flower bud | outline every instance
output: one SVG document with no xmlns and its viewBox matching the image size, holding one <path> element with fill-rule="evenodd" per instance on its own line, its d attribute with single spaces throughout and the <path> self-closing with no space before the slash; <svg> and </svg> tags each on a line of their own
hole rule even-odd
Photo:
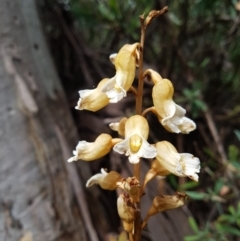
<svg viewBox="0 0 240 241">
<path fill-rule="evenodd" d="M 133 202 L 137 202 L 139 200 L 140 188 L 140 184 L 136 177 L 127 177 L 129 178 L 124 178 L 120 180 L 117 184 L 117 186 L 127 192 L 131 197 L 133 201 Z"/>
<path fill-rule="evenodd" d="M 75 151 L 72 152 L 74 156 L 69 159 L 68 158 L 68 162 L 76 161 L 80 159 L 84 161 L 92 161 L 102 157 L 109 153 L 114 144 L 116 144 L 116 140 L 117 140 L 117 142 L 121 141 L 121 139 L 112 139 L 112 137 L 108 134 L 102 134 L 100 135 L 99 135 L 95 141 L 96 142 L 92 142 L 80 141 L 77 146 Z"/>
<path fill-rule="evenodd" d="M 149 210 L 143 223 L 142 222 L 142 227 L 143 229 L 146 225 L 149 218 L 154 215 L 160 212 L 168 210 L 173 209 L 180 207 L 184 205 L 188 199 L 188 197 L 187 195 L 183 193 L 177 192 L 176 194 L 172 196 L 164 195 L 158 196 L 153 199 L 152 205 Z"/>
<path fill-rule="evenodd" d="M 121 193 L 117 200 L 117 207 L 118 213 L 123 222 L 123 226 L 126 231 L 130 233 L 131 231 L 132 233 L 133 228 L 135 213 L 135 208 L 134 204 L 131 199 L 130 195 L 126 193 Z"/>
<path fill-rule="evenodd" d="M 102 189 L 111 190 L 115 190 L 117 187 L 117 183 L 122 179 L 121 175 L 117 172 L 116 171 L 112 171 L 108 173 L 102 168 L 100 173 L 93 176 L 87 181 L 86 186 L 87 187 L 89 187 L 95 184 L 99 184 Z"/>
<path fill-rule="evenodd" d="M 148 158 L 152 158 L 156 156 L 156 151 L 155 147 L 151 146 L 147 141 L 148 136 L 149 132 L 149 128 L 147 120 L 143 117 L 139 115 L 135 115 L 133 116 L 132 116 L 128 119 L 127 120 L 125 124 L 125 140 L 115 145 L 113 149 L 117 152 L 121 154 L 126 154 L 124 155 L 129 156 L 129 161 L 134 164 L 138 163 L 140 158 L 141 157 Z"/>
<path fill-rule="evenodd" d="M 106 94 L 101 91 L 102 87 L 110 80 L 108 78 L 104 78 L 106 79 L 101 80 L 98 85 L 97 88 L 90 90 L 83 90 L 79 91 L 80 98 L 75 109 L 83 110 L 83 109 L 95 112 L 104 107 L 109 103 L 109 99 Z"/>
</svg>

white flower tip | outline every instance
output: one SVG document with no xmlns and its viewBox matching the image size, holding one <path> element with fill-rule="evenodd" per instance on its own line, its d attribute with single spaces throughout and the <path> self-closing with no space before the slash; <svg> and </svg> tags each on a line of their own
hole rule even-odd
<svg viewBox="0 0 240 241">
<path fill-rule="evenodd" d="M 83 110 L 84 108 L 82 106 L 82 98 L 79 98 L 78 103 L 77 101 L 77 106 L 74 108 L 78 110 Z"/>
<path fill-rule="evenodd" d="M 125 97 L 126 97 L 126 91 L 124 90 L 120 92 L 119 92 L 116 90 L 113 89 L 108 91 L 107 90 L 106 94 L 109 99 L 109 103 L 116 103 L 118 102 Z"/>
<path fill-rule="evenodd" d="M 114 123 L 110 123 L 109 125 L 110 129 L 115 130 L 113 131 L 118 131 L 119 123 L 120 122 L 116 122 Z"/>
<path fill-rule="evenodd" d="M 196 125 L 195 122 L 190 119 L 186 117 L 183 117 L 182 120 L 181 126 L 180 124 L 179 127 L 182 133 L 184 134 L 188 134 L 192 131 L 196 129 Z"/>
<path fill-rule="evenodd" d="M 115 63 L 115 59 L 117 55 L 117 53 L 114 53 L 110 55 L 109 58 L 113 65 Z"/>
<path fill-rule="evenodd" d="M 68 159 L 67 162 L 71 162 L 76 161 L 74 157 L 72 157 Z"/>
<path fill-rule="evenodd" d="M 87 181 L 86 186 L 87 187 L 93 186 L 95 184 L 99 184 L 104 178 L 107 174 L 108 173 L 99 173 L 93 176 Z M 101 170 L 102 172 L 103 167 Z"/>
<path fill-rule="evenodd" d="M 76 155 L 78 151 L 82 151 L 86 149 L 88 146 L 89 145 L 91 144 L 85 141 L 79 141 L 79 142 L 76 148 L 77 152 L 76 150 L 75 153 L 73 151 L 74 155 Z"/>
<path fill-rule="evenodd" d="M 101 168 L 101 173 L 107 175 L 108 174 L 104 168 Z"/>
<path fill-rule="evenodd" d="M 135 164 L 139 163 L 139 156 L 132 154 L 134 155 L 130 155 L 129 158 L 128 157 L 130 163 Z"/>
<path fill-rule="evenodd" d="M 199 181 L 199 176 L 196 174 L 192 174 L 194 175 L 189 175 L 188 177 L 193 180 L 197 182 Z"/>
</svg>

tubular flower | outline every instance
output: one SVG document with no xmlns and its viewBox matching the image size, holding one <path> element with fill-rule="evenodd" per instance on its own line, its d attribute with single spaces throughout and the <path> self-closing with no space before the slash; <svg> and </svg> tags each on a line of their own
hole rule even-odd
<svg viewBox="0 0 240 241">
<path fill-rule="evenodd" d="M 142 224 L 142 228 L 144 228 L 146 225 L 149 218 L 154 215 L 160 212 L 177 208 L 182 206 L 187 202 L 189 198 L 186 194 L 178 192 L 176 194 L 172 196 L 166 195 L 157 196 L 153 199 L 152 204 L 152 205 L 148 211 L 147 215 Z"/>
<path fill-rule="evenodd" d="M 149 128 L 148 123 L 145 118 L 139 115 L 134 115 L 127 120 L 125 124 L 125 140 L 122 141 L 116 144 L 113 149 L 117 152 L 121 154 L 126 154 L 124 155 L 129 156 L 129 161 L 134 164 L 138 163 L 140 157 L 149 158 L 153 158 L 156 156 L 157 152 L 156 153 L 156 148 L 150 145 L 147 141 L 148 136 L 149 132 Z"/>
<path fill-rule="evenodd" d="M 83 109 L 95 112 L 104 107 L 109 103 L 109 99 L 106 94 L 101 91 L 102 86 L 106 84 L 109 80 L 110 79 L 106 78 L 102 80 L 101 80 L 98 85 L 97 88 L 90 90 L 83 90 L 79 91 L 80 98 L 75 109 L 83 110 Z"/>
<path fill-rule="evenodd" d="M 135 71 L 137 62 L 138 54 L 138 50 L 137 50 L 140 45 L 139 43 L 136 43 L 131 45 L 129 44 L 124 45 L 120 50 L 116 56 L 111 54 L 110 58 L 112 62 L 115 66 L 116 71 L 116 75 L 107 82 L 102 88 L 102 92 L 106 94 L 110 100 L 108 101 L 111 103 L 115 103 L 122 99 L 122 98 L 126 96 L 126 92 L 129 90 L 132 85 L 133 81 L 135 77 Z"/>
<path fill-rule="evenodd" d="M 89 187 L 95 184 L 99 184 L 102 189 L 111 190 L 115 190 L 117 187 L 117 183 L 122 179 L 121 175 L 117 172 L 116 171 L 112 171 L 108 173 L 102 168 L 100 173 L 93 176 L 87 181 L 86 186 L 87 187 Z"/>
<path fill-rule="evenodd" d="M 154 106 L 153 112 L 157 115 L 160 122 L 164 128 L 171 132 L 178 133 L 182 133 L 186 134 L 196 129 L 196 124 L 189 118 L 185 117 L 186 111 L 185 109 L 178 105 L 173 101 L 174 88 L 170 80 L 164 79 L 156 72 L 150 69 L 145 71 L 144 75 L 152 79 L 154 86 L 152 91 L 152 95 Z"/>
<path fill-rule="evenodd" d="M 77 146 L 75 151 L 72 152 L 74 156 L 69 159 L 68 158 L 68 162 L 76 161 L 80 159 L 84 161 L 92 161 L 102 157 L 109 153 L 111 149 L 115 143 L 120 141 L 123 139 L 112 139 L 112 137 L 108 134 L 102 134 L 97 137 L 97 139 L 93 142 L 80 141 Z"/>
<path fill-rule="evenodd" d="M 186 176 L 190 178 L 195 181 L 198 181 L 199 176 L 196 174 L 200 172 L 200 162 L 198 158 L 193 156 L 192 154 L 186 153 L 178 153 L 176 149 L 171 143 L 166 141 L 164 141 L 156 143 L 157 154 L 156 158 L 160 165 L 170 172 L 178 176 Z"/>
</svg>

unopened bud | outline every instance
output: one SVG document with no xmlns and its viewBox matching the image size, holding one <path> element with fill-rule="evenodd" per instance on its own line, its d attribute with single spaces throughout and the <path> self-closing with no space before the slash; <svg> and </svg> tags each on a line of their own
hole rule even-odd
<svg viewBox="0 0 240 241">
<path fill-rule="evenodd" d="M 100 173 L 93 176 L 87 181 L 86 186 L 87 187 L 89 187 L 95 184 L 99 184 L 102 189 L 111 190 L 115 190 L 117 187 L 117 183 L 122 179 L 121 175 L 117 172 L 116 171 L 112 171 L 108 173 L 102 168 Z"/>
<path fill-rule="evenodd" d="M 123 222 L 123 226 L 126 231 L 130 233 L 133 229 L 133 225 L 135 213 L 135 207 L 129 194 L 125 193 L 123 193 L 118 197 L 117 202 L 117 207 L 118 213 L 120 217 Z"/>
<path fill-rule="evenodd" d="M 127 177 L 129 178 L 124 178 L 120 180 L 117 184 L 117 186 L 127 192 L 131 197 L 133 201 L 133 202 L 137 202 L 139 199 L 140 188 L 140 184 L 136 177 Z"/>
</svg>

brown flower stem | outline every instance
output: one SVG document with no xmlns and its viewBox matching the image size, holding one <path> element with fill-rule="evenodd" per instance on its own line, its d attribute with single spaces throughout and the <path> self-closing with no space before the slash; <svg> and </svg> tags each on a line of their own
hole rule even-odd
<svg viewBox="0 0 240 241">
<path fill-rule="evenodd" d="M 142 116 L 145 116 L 148 112 L 152 111 L 151 112 L 155 113 L 155 107 L 150 107 L 146 109 L 142 112 Z"/>
<path fill-rule="evenodd" d="M 147 25 L 149 25 L 152 19 L 153 18 L 161 15 L 167 12 L 168 8 L 164 7 L 163 9 L 159 11 L 155 11 L 155 10 L 151 11 L 146 19 L 146 22 L 145 19 L 144 14 L 139 16 L 140 21 L 141 25 L 141 36 L 140 40 L 139 59 L 138 64 L 139 68 L 138 77 L 138 86 L 136 100 L 136 114 L 141 115 L 142 113 L 142 109 L 143 89 L 144 85 L 143 66 L 143 54 L 145 37 L 145 33 Z M 136 202 L 136 207 L 134 223 L 134 229 L 133 240 L 136 241 L 140 241 L 141 239 L 141 216 L 140 201 Z M 139 163 L 134 165 L 134 175 L 140 183 L 140 161 Z M 141 197 L 141 193 L 139 191 L 139 196 L 138 201 Z"/>
<path fill-rule="evenodd" d="M 141 115 L 142 111 L 142 107 L 143 89 L 144 84 L 143 73 L 143 52 L 145 36 L 145 28 L 146 30 L 145 23 L 145 19 L 144 15 L 140 15 L 139 17 L 141 25 L 141 37 L 140 41 L 139 60 L 139 64 L 138 83 L 138 87 L 136 99 L 136 114 L 137 114 Z M 140 205 L 140 201 L 136 202 L 137 209 L 135 213 L 134 230 L 134 236 L 133 234 L 134 241 L 140 241 L 141 239 L 141 218 Z M 134 165 L 134 175 L 140 182 L 140 161 L 139 163 Z M 140 199 L 140 195 L 138 199 L 139 201 Z"/>
</svg>

